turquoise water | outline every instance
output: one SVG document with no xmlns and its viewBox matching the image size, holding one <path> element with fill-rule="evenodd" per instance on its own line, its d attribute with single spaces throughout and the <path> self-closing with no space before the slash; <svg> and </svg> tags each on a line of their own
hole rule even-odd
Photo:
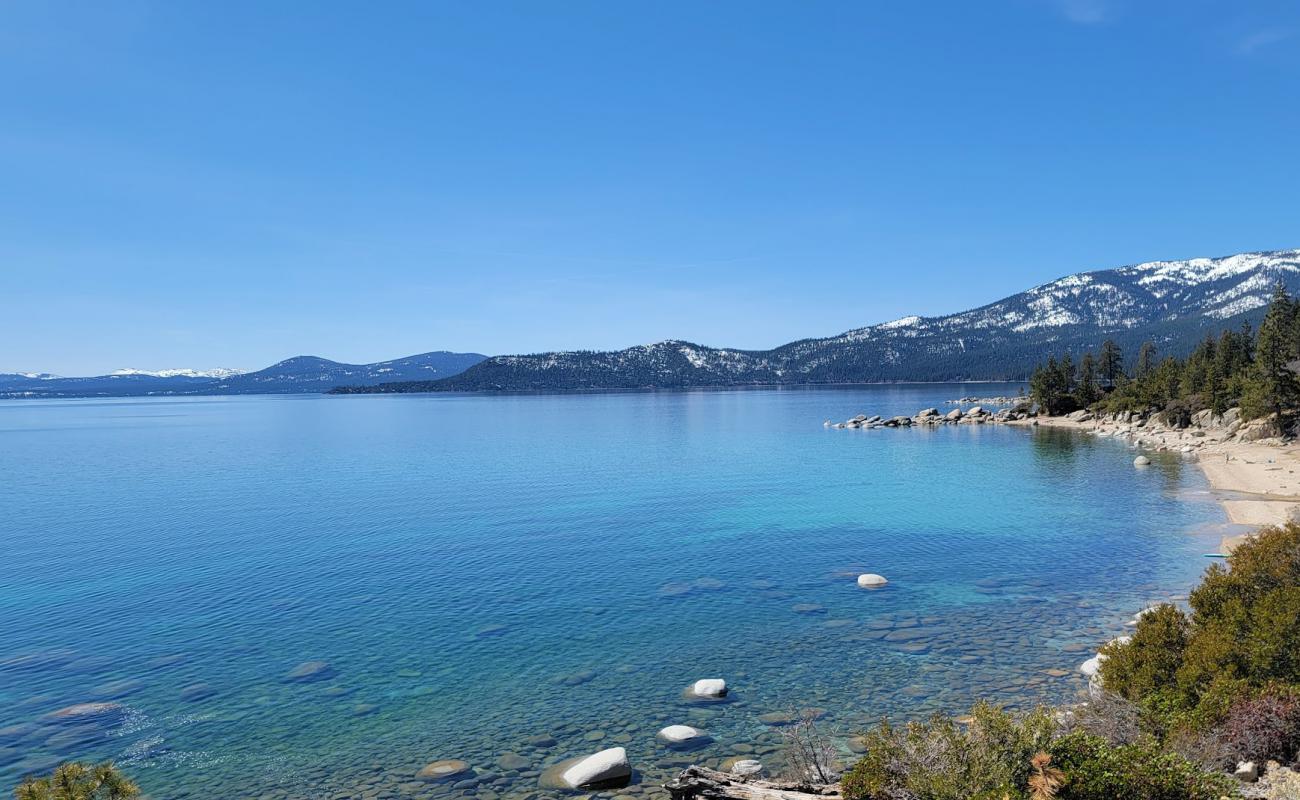
<svg viewBox="0 0 1300 800">
<path fill-rule="evenodd" d="M 1172 458 L 1137 471 L 1124 444 L 1054 431 L 981 425 L 912 430 L 825 430 L 821 421 L 864 413 L 908 413 L 990 387 L 926 385 L 839 389 L 537 396 L 276 397 L 6 402 L 0 410 L 0 790 L 62 758 L 114 758 L 156 798 L 527 797 L 538 794 L 538 771 L 560 760 L 621 743 L 641 775 L 627 793 L 647 795 L 681 764 L 750 753 L 779 769 L 779 733 L 759 716 L 804 707 L 825 709 L 822 726 L 841 741 L 883 714 L 959 713 L 977 696 L 993 694 L 1014 705 L 1071 699 L 1083 686 L 1074 668 L 1143 604 L 1183 593 L 1204 567 L 1223 516 L 1196 468 Z M 92 700 L 121 703 L 124 716 L 87 724 L 51 723 L 49 711 Z M 676 722 L 707 729 L 712 743 L 686 755 L 656 744 L 655 731 Z M 685 686 L 703 677 L 725 677 L 734 690 L 727 703 L 691 706 L 680 697 Z M 475 774 L 440 785 L 413 781 L 420 766 L 445 757 L 470 761 Z M 319 681 L 285 681 L 285 675 L 306 660 L 329 662 Z M 852 578 L 860 571 L 880 572 L 892 581 L 884 590 L 858 590 Z"/>
</svg>

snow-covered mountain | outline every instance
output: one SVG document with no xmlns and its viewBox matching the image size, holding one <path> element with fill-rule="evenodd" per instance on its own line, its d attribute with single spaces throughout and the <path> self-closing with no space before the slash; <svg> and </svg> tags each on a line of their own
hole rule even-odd
<svg viewBox="0 0 1300 800">
<path fill-rule="evenodd" d="M 131 368 L 126 368 L 112 371 L 106 377 L 139 376 L 145 376 L 163 378 L 179 377 L 198 378 L 226 378 L 242 374 L 244 370 L 224 368 L 219 368 L 207 370 L 199 370 L 184 368 L 153 371 L 140 370 Z"/>
<path fill-rule="evenodd" d="M 441 381 L 373 387 L 365 391 L 536 390 L 830 383 L 907 380 L 1022 379 L 1051 352 L 1093 350 L 1110 337 L 1132 354 L 1147 339 L 1167 354 L 1183 353 L 1207 333 L 1259 320 L 1275 283 L 1281 279 L 1293 293 L 1300 289 L 1300 249 L 1176 261 L 1159 261 L 1068 276 L 969 311 L 938 317 L 910 316 L 824 338 L 800 340 L 768 351 L 718 349 L 675 340 L 610 352 L 562 352 L 492 357 L 456 376 Z"/>
<path fill-rule="evenodd" d="M 483 355 L 437 351 L 394 360 L 362 365 L 345 364 L 311 356 L 297 356 L 259 371 L 246 373 L 231 369 L 204 370 L 176 369 L 153 371 L 121 369 L 104 376 L 64 378 L 43 374 L 0 374 L 0 397 L 59 397 L 289 393 L 324 392 L 339 385 L 367 385 L 390 380 L 430 380 L 450 376 L 485 359 Z"/>
</svg>

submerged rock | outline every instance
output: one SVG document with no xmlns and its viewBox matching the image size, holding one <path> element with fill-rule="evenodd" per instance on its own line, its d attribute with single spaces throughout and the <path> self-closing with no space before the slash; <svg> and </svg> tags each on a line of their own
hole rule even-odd
<svg viewBox="0 0 1300 800">
<path fill-rule="evenodd" d="M 458 759 L 446 759 L 429 763 L 419 770 L 416 776 L 418 780 L 437 782 L 442 782 L 447 780 L 465 778 L 471 771 L 471 767 L 468 762 Z"/>
<path fill-rule="evenodd" d="M 118 703 L 110 702 L 93 702 L 68 706 L 46 714 L 43 719 L 48 722 L 60 724 L 93 725 L 111 725 L 121 721 L 126 713 L 126 707 Z"/>
<path fill-rule="evenodd" d="M 532 747 L 545 748 L 553 747 L 557 744 L 557 740 L 549 734 L 540 734 L 527 737 L 524 743 Z"/>
<path fill-rule="evenodd" d="M 214 695 L 217 691 L 209 684 L 201 682 L 183 687 L 179 694 L 181 700 L 187 702 L 193 702 L 205 699 Z"/>
<path fill-rule="evenodd" d="M 530 760 L 518 754 L 512 752 L 508 752 L 501 755 L 497 760 L 497 766 L 501 769 L 507 771 L 519 771 L 527 769 L 532 765 Z"/>
<path fill-rule="evenodd" d="M 286 674 L 284 680 L 288 682 L 309 682 L 328 679 L 336 674 L 329 662 L 320 660 L 315 660 L 302 663 Z"/>
<path fill-rule="evenodd" d="M 678 724 L 668 726 L 660 730 L 657 736 L 661 741 L 671 746 L 688 746 L 702 743 L 708 739 L 708 734 L 701 730 L 691 726 Z"/>
</svg>

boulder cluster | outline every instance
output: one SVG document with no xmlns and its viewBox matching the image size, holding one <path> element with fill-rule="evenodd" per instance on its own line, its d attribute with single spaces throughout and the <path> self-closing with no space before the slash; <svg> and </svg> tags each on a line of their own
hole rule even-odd
<svg viewBox="0 0 1300 800">
<path fill-rule="evenodd" d="M 540 778 L 541 787 L 550 789 L 588 791 L 626 787 L 631 782 L 634 772 L 624 747 L 611 747 L 594 753 L 565 760 L 547 769 Z M 691 750 L 709 744 L 712 740 L 706 731 L 685 724 L 673 724 L 660 729 L 656 737 L 661 746 L 677 751 Z M 725 699 L 730 691 L 723 678 L 704 678 L 696 681 L 684 689 L 683 694 L 687 700 L 716 701 Z M 763 765 L 753 759 L 736 761 L 729 771 L 739 777 L 748 777 L 761 773 Z M 431 767 L 450 762 L 435 762 Z"/>
<path fill-rule="evenodd" d="M 1232 408 L 1219 415 L 1205 409 L 1182 418 L 1170 420 L 1153 413 L 1123 412 L 1114 414 L 1096 415 L 1087 410 L 1081 410 L 1065 415 L 1065 419 L 1083 426 L 1094 435 L 1119 437 L 1152 451 L 1176 451 L 1188 454 L 1197 452 L 1209 446 L 1229 442 L 1255 442 L 1281 438 L 1284 434 L 1273 417 L 1243 422 L 1239 408 Z"/>
<path fill-rule="evenodd" d="M 886 418 L 880 415 L 869 416 L 865 414 L 860 414 L 843 422 L 825 421 L 824 427 L 838 429 L 860 429 L 969 424 L 1001 423 L 1029 418 L 1033 414 L 1027 407 L 1021 406 L 1001 408 L 992 412 L 978 404 L 964 411 L 960 408 L 954 408 L 943 414 L 936 408 L 926 408 L 911 416 L 900 415 Z"/>
</svg>

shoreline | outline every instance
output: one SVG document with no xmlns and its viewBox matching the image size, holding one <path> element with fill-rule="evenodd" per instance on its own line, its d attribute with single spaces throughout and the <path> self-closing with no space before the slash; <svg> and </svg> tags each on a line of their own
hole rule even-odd
<svg viewBox="0 0 1300 800">
<path fill-rule="evenodd" d="M 1008 424 L 1029 425 L 1071 429 L 1095 435 L 1121 437 L 1133 442 L 1140 449 L 1180 453 L 1198 466 L 1217 495 L 1229 523 L 1256 528 L 1283 524 L 1300 516 L 1300 446 L 1275 439 L 1266 439 L 1250 442 L 1223 436 L 1223 431 L 1175 431 L 1164 429 L 1149 431 L 1135 430 L 1130 426 L 1103 419 L 1082 421 L 1061 417 L 1039 417 L 1034 420 L 1015 421 Z M 1223 537 L 1219 552 L 1226 554 L 1255 532 Z"/>
</svg>

